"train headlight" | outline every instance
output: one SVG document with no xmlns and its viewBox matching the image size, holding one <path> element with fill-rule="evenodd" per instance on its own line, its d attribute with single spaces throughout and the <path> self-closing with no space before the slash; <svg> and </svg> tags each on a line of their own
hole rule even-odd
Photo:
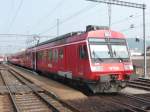
<svg viewBox="0 0 150 112">
<path fill-rule="evenodd" d="M 125 65 L 124 68 L 126 70 L 133 70 L 133 65 Z"/>
<path fill-rule="evenodd" d="M 91 71 L 98 72 L 99 71 L 103 71 L 103 67 L 101 66 L 91 66 Z"/>
</svg>

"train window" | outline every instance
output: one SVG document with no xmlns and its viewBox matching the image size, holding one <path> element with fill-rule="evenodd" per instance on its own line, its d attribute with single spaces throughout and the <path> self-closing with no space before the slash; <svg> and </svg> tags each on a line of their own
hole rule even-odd
<svg viewBox="0 0 150 112">
<path fill-rule="evenodd" d="M 46 50 L 45 55 L 46 56 L 45 59 L 46 63 L 48 60 L 48 50 Z"/>
<path fill-rule="evenodd" d="M 59 58 L 62 59 L 63 59 L 63 49 L 60 49 L 59 52 Z"/>
<path fill-rule="evenodd" d="M 42 52 L 38 52 L 37 55 L 38 59 L 42 59 Z"/>
<path fill-rule="evenodd" d="M 51 58 L 55 59 L 55 50 L 53 50 L 53 57 Z"/>
<path fill-rule="evenodd" d="M 58 50 L 56 48 L 53 53 L 53 58 L 56 63 L 58 60 Z"/>
<path fill-rule="evenodd" d="M 79 55 L 81 59 L 86 59 L 87 57 L 87 49 L 86 45 L 82 45 L 84 46 L 79 46 Z"/>
<path fill-rule="evenodd" d="M 53 55 L 52 50 L 49 50 L 49 58 L 51 62 L 53 58 Z"/>
<path fill-rule="evenodd" d="M 55 57 L 56 63 L 58 60 L 58 50 L 56 48 L 55 53 L 56 53 Z"/>
</svg>

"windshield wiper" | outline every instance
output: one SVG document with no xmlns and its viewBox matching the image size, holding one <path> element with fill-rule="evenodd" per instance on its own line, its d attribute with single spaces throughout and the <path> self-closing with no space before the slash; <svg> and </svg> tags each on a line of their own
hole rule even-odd
<svg viewBox="0 0 150 112">
<path fill-rule="evenodd" d="M 123 62 L 123 59 L 120 57 L 117 58 L 122 62 Z"/>
<path fill-rule="evenodd" d="M 103 62 L 104 61 L 100 58 L 95 58 L 97 59 L 98 59 L 98 60 Z"/>
<path fill-rule="evenodd" d="M 95 52 L 93 50 L 94 59 L 98 59 L 99 61 L 103 62 L 103 60 L 97 56 Z"/>
<path fill-rule="evenodd" d="M 115 50 L 114 50 L 113 54 L 115 55 L 117 59 L 119 59 L 122 63 L 123 61 L 123 59 L 119 56 L 117 54 Z"/>
</svg>

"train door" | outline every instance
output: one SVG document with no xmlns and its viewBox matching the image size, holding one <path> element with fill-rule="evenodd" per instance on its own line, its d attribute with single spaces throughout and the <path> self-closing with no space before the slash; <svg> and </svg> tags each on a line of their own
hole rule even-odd
<svg viewBox="0 0 150 112">
<path fill-rule="evenodd" d="M 37 66 L 36 60 L 37 56 L 36 52 L 32 52 L 32 69 L 35 70 L 36 70 Z"/>
<path fill-rule="evenodd" d="M 53 72 L 53 60 L 52 62 L 53 58 L 53 51 L 54 50 L 50 49 L 48 51 L 48 71 Z"/>
<path fill-rule="evenodd" d="M 88 68 L 87 65 L 88 54 L 87 51 L 87 47 L 84 43 L 83 45 L 79 45 L 78 50 L 78 58 L 79 56 L 78 61 L 78 73 L 79 77 L 81 77 L 82 78 L 85 74 L 86 76 L 86 72 Z"/>
<path fill-rule="evenodd" d="M 73 78 L 77 77 L 77 67 L 78 63 L 77 56 L 77 51 L 76 53 L 77 50 L 76 45 L 70 45 L 68 46 L 65 47 L 65 51 L 64 55 L 65 53 L 64 60 L 64 66 L 67 71 L 68 75 L 68 78 Z"/>
<path fill-rule="evenodd" d="M 58 49 L 56 48 L 54 49 L 53 50 L 53 59 L 52 64 L 53 62 L 53 68 L 54 72 L 57 72 L 59 64 L 58 66 Z"/>
</svg>

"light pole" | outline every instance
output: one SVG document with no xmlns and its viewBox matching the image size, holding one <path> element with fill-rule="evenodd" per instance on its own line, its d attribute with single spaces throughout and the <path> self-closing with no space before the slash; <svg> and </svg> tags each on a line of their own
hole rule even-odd
<svg viewBox="0 0 150 112">
<path fill-rule="evenodd" d="M 146 7 L 144 3 L 143 5 L 143 36 L 144 40 L 143 38 L 144 48 L 144 77 L 147 78 L 148 78 L 147 73 L 147 54 L 146 51 L 147 53 L 146 48 L 146 41 L 145 28 L 145 7 Z"/>
<path fill-rule="evenodd" d="M 109 22 L 109 31 L 111 28 L 111 4 L 108 4 L 108 10 Z"/>
</svg>

